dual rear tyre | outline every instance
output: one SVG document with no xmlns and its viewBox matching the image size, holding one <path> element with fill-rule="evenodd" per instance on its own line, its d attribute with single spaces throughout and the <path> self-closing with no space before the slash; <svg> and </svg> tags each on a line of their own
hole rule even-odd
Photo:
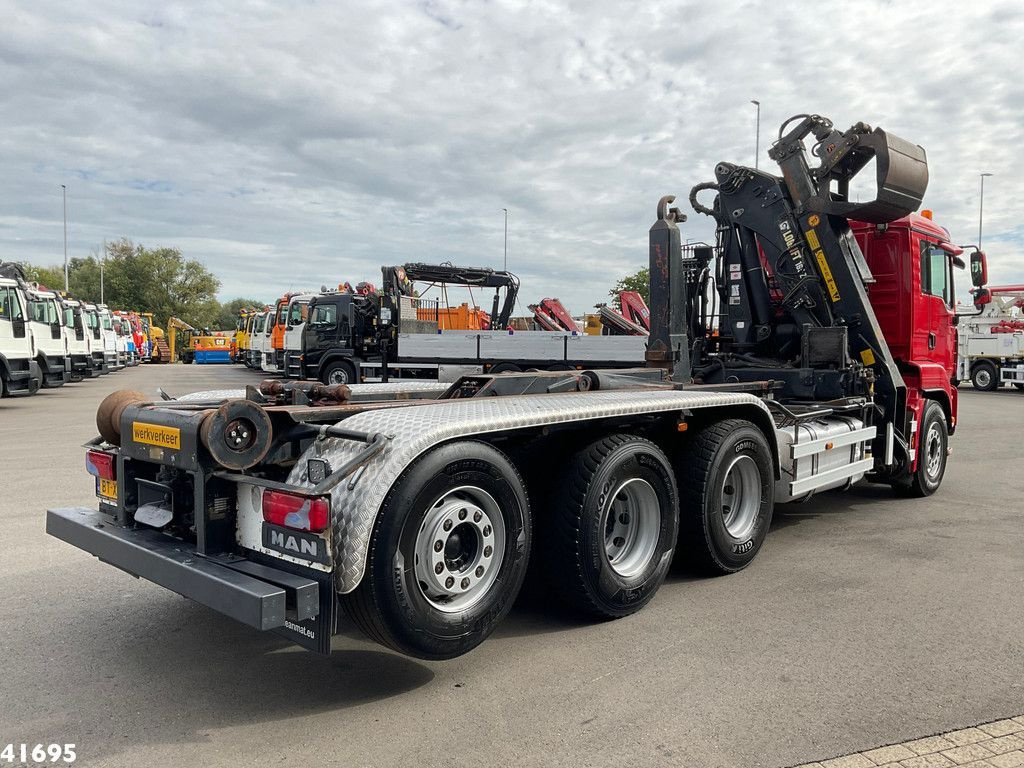
<svg viewBox="0 0 1024 768">
<path fill-rule="evenodd" d="M 763 542 L 772 515 L 772 456 L 762 433 L 749 421 L 732 420 L 708 427 L 694 435 L 675 466 L 658 445 L 634 434 L 611 434 L 581 448 L 558 473 L 553 492 L 535 500 L 543 545 L 538 553 L 547 587 L 576 613 L 599 619 L 615 619 L 635 613 L 652 600 L 671 569 L 678 537 L 692 563 L 715 573 L 730 573 L 750 564 Z M 491 445 L 473 440 L 441 445 L 414 462 L 397 481 L 383 503 L 372 532 L 365 571 L 358 587 L 340 600 L 350 618 L 369 638 L 400 652 L 423 659 L 449 659 L 468 652 L 486 638 L 509 611 L 523 583 L 533 543 L 531 509 L 522 478 L 509 458 Z"/>
</svg>

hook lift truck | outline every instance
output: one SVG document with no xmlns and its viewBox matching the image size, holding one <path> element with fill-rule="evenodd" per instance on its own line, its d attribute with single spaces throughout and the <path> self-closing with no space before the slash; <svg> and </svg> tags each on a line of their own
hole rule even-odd
<svg viewBox="0 0 1024 768">
<path fill-rule="evenodd" d="M 399 652 L 430 660 L 456 657 L 482 642 L 512 606 L 530 563 L 571 611 L 600 619 L 636 613 L 654 597 L 675 558 L 711 574 L 733 573 L 751 564 L 765 540 L 775 503 L 800 501 L 827 489 L 845 489 L 865 477 L 916 497 L 933 494 L 942 480 L 958 409 L 953 374 L 952 266 L 963 266 L 947 232 L 915 212 L 929 180 L 924 149 L 860 122 L 843 133 L 821 116 L 805 115 L 772 146 L 782 177 L 722 161 L 713 182 L 693 188 L 693 206 L 717 223 L 717 243 L 683 259 L 678 225 L 686 218 L 664 197 L 650 232 L 651 308 L 647 368 L 468 375 L 447 386 L 428 381 L 346 386 L 272 380 L 242 391 L 198 393 L 154 402 L 139 393 L 115 392 L 99 405 L 97 438 L 87 445 L 86 468 L 95 476 L 100 508 L 49 509 L 48 532 L 138 577 L 148 579 L 261 630 L 272 630 L 309 649 L 328 654 L 336 622 L 344 615 L 371 638 Z M 849 200 L 849 180 L 874 158 L 878 194 L 866 203 Z M 820 164 L 812 169 L 803 141 L 809 136 Z M 710 208 L 696 201 L 703 189 L 716 193 Z"/>
</svg>

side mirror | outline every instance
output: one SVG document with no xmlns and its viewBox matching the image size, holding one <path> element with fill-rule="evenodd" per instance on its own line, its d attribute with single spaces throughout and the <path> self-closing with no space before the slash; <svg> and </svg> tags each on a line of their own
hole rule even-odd
<svg viewBox="0 0 1024 768">
<path fill-rule="evenodd" d="M 990 303 L 992 298 L 990 290 L 982 287 L 972 291 L 974 299 L 974 304 L 976 308 L 980 310 L 986 305 Z"/>
<path fill-rule="evenodd" d="M 986 253 L 976 250 L 970 254 L 970 263 L 971 279 L 972 285 L 976 288 L 981 288 L 988 282 L 987 263 Z"/>
</svg>

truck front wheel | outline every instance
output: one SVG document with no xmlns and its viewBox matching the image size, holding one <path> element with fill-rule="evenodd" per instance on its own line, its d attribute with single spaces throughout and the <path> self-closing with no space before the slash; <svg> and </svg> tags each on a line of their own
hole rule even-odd
<svg viewBox="0 0 1024 768">
<path fill-rule="evenodd" d="M 617 434 L 600 439 L 578 453 L 570 462 L 560 491 L 553 500 L 546 539 L 545 563 L 550 585 L 571 608 L 596 618 L 618 618 L 637 612 L 652 599 L 667 575 L 674 553 L 678 529 L 678 494 L 670 461 L 654 443 L 635 435 Z"/>
<path fill-rule="evenodd" d="M 729 419 L 706 426 L 691 439 L 680 457 L 679 476 L 681 491 L 680 547 L 690 563 L 707 572 L 723 574 L 739 571 L 751 563 L 763 544 L 770 525 L 774 503 L 772 454 L 763 433 L 750 421 L 739 419 Z"/>
<path fill-rule="evenodd" d="M 988 361 L 981 361 L 975 365 L 971 373 L 971 380 L 974 388 L 983 391 L 993 391 L 999 387 L 999 383 L 998 372 L 995 365 Z"/>
<path fill-rule="evenodd" d="M 325 366 L 321 375 L 321 380 L 325 385 L 348 384 L 355 383 L 355 370 L 352 364 L 346 360 L 336 360 L 329 363 Z"/>
<path fill-rule="evenodd" d="M 931 400 L 926 402 L 920 425 L 917 464 L 916 470 L 908 480 L 896 485 L 896 489 L 903 494 L 916 497 L 924 497 L 932 495 L 938 488 L 942 481 L 947 461 L 948 429 L 944 411 L 938 402 Z"/>
<path fill-rule="evenodd" d="M 423 659 L 451 659 L 467 652 L 484 640 L 511 608 L 523 582 L 531 544 L 530 510 L 522 479 L 506 456 L 486 443 L 465 441 L 440 446 L 413 463 L 389 492 L 374 524 L 364 576 L 354 592 L 341 596 L 342 605 L 355 624 L 372 639 L 399 652 Z"/>
</svg>

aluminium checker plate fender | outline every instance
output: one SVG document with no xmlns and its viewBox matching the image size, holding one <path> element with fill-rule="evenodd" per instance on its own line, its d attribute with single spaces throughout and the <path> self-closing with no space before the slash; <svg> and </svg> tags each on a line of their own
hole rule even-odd
<svg viewBox="0 0 1024 768">
<path fill-rule="evenodd" d="M 403 407 L 359 413 L 338 424 L 347 429 L 382 433 L 391 437 L 383 451 L 333 489 L 331 496 L 331 536 L 334 558 L 336 590 L 343 594 L 353 591 L 363 576 L 372 531 L 384 499 L 403 471 L 425 451 L 447 441 L 532 427 L 634 415 L 731 406 L 752 406 L 764 412 L 764 424 L 773 424 L 769 410 L 759 398 L 741 393 L 669 391 L 613 391 L 448 400 L 425 406 Z M 307 449 L 289 475 L 289 484 L 312 488 L 307 475 L 307 459 L 324 458 L 335 468 L 364 448 L 360 443 L 329 437 Z"/>
</svg>

